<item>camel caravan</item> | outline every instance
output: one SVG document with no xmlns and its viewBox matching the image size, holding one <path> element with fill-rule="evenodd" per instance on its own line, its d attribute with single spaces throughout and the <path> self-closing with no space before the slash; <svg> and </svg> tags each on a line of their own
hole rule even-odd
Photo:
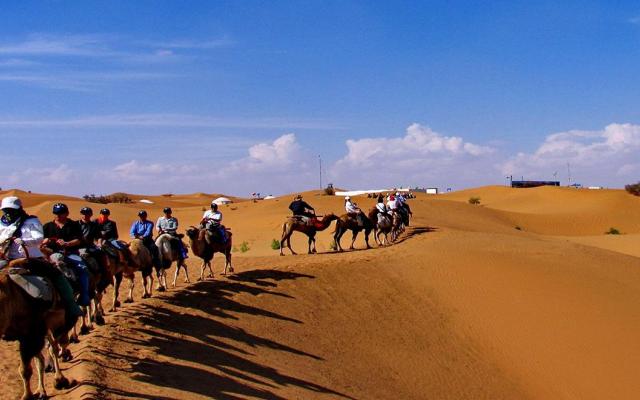
<svg viewBox="0 0 640 400">
<path fill-rule="evenodd" d="M 364 232 L 365 241 L 367 249 L 371 248 L 369 241 L 370 234 L 373 232 L 376 244 L 382 246 L 390 244 L 397 239 L 409 224 L 409 219 L 412 213 L 410 208 L 406 201 L 408 199 L 399 192 L 388 196 L 378 195 L 376 205 L 366 215 L 348 195 L 344 199 L 345 214 L 338 216 L 332 213 L 320 217 L 315 215 L 315 209 L 303 200 L 301 195 L 297 195 L 289 207 L 293 214 L 287 219 L 283 225 L 280 243 L 280 256 L 284 255 L 283 251 L 285 246 L 295 255 L 296 254 L 291 247 L 290 239 L 294 231 L 305 233 L 308 238 L 308 254 L 316 253 L 315 238 L 317 232 L 327 229 L 333 220 L 337 221 L 333 237 L 335 249 L 342 252 L 341 238 L 348 231 L 352 231 L 352 240 L 349 249 L 353 250 L 355 242 L 360 232 Z"/>
<path fill-rule="evenodd" d="M 223 275 L 234 272 L 231 260 L 233 245 L 232 232 L 222 224 L 222 215 L 215 200 L 204 214 L 198 227 L 190 226 L 183 235 L 178 232 L 178 221 L 167 206 L 155 224 L 149 220 L 146 211 L 141 210 L 129 231 L 130 243 L 120 239 L 116 222 L 111 219 L 109 209 L 103 208 L 94 220 L 92 208 L 84 207 L 80 210 L 81 220 L 70 219 L 70 210 L 64 203 L 55 203 L 52 208 L 53 220 L 43 225 L 37 217 L 27 213 L 18 197 L 10 196 L 2 199 L 0 225 L 0 337 L 5 341 L 19 341 L 20 364 L 19 371 L 24 387 L 23 399 L 47 398 L 44 382 L 45 369 L 55 371 L 55 389 L 65 389 L 77 384 L 63 375 L 59 362 L 73 359 L 68 344 L 78 341 L 78 336 L 88 334 L 93 328 L 93 324 L 105 324 L 102 299 L 108 287 L 113 285 L 113 299 L 109 311 L 114 312 L 120 307 L 119 292 L 124 277 L 130 283 L 124 303 L 132 303 L 136 273 L 142 274 L 143 298 L 152 297 L 155 277 L 157 291 L 167 291 L 167 272 L 175 262 L 176 268 L 171 286 L 175 286 L 182 269 L 185 274 L 185 282 L 189 283 L 186 262 L 189 248 L 202 262 L 199 280 L 213 277 L 212 261 L 215 253 L 222 253 L 226 259 Z M 285 246 L 295 255 L 290 242 L 293 232 L 302 232 L 308 236 L 308 253 L 316 253 L 315 236 L 336 221 L 334 236 L 336 251 L 342 251 L 341 238 L 348 230 L 352 232 L 351 250 L 360 232 L 364 232 L 366 246 L 370 249 L 369 236 L 373 231 L 375 241 L 380 247 L 394 242 L 409 223 L 410 209 L 401 193 L 385 198 L 380 194 L 377 205 L 365 215 L 349 197 L 345 197 L 345 214 L 338 216 L 332 213 L 322 216 L 315 216 L 315 210 L 298 195 L 289 207 L 293 214 L 283 224 L 280 256 Z M 32 362 L 34 358 L 36 366 L 38 387 L 34 393 L 31 388 Z M 79 334 L 76 327 L 80 323 Z"/>
</svg>

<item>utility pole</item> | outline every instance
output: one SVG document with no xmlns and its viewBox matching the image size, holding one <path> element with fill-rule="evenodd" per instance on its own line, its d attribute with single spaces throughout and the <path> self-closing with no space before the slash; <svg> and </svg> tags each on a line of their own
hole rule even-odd
<svg viewBox="0 0 640 400">
<path fill-rule="evenodd" d="M 323 188 L 322 185 L 322 160 L 320 155 L 318 155 L 319 163 L 319 174 L 320 190 L 324 189 Z"/>
<path fill-rule="evenodd" d="M 571 186 L 571 174 L 570 163 L 567 163 L 568 175 L 568 186 Z"/>
</svg>

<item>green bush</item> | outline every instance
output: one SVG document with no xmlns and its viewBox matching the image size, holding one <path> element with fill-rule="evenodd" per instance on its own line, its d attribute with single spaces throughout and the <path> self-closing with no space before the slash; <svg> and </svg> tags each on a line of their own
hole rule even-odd
<svg viewBox="0 0 640 400">
<path fill-rule="evenodd" d="M 336 240 L 332 241 L 331 241 L 329 245 L 329 249 L 334 251 L 337 250 L 337 245 L 335 241 Z"/>
<path fill-rule="evenodd" d="M 273 239 L 270 246 L 272 250 L 279 250 L 280 248 L 280 241 L 276 239 Z"/>
<path fill-rule="evenodd" d="M 250 248 L 247 241 L 243 241 L 240 246 L 240 250 L 243 254 L 244 253 L 250 250 Z"/>
<path fill-rule="evenodd" d="M 481 200 L 480 197 L 470 197 L 468 201 L 469 203 L 470 204 L 475 205 L 479 205 Z"/>
<path fill-rule="evenodd" d="M 622 233 L 617 229 L 612 227 L 606 232 L 605 233 L 605 234 L 614 235 L 619 235 Z"/>
<path fill-rule="evenodd" d="M 630 184 L 625 186 L 625 190 L 629 193 L 636 196 L 640 196 L 640 182 L 639 182 L 635 184 Z"/>
</svg>

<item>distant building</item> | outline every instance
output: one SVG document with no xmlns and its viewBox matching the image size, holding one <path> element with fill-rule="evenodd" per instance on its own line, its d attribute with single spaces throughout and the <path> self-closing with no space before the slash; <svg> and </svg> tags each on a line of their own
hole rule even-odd
<svg viewBox="0 0 640 400">
<path fill-rule="evenodd" d="M 526 181 L 522 180 L 524 181 L 512 181 L 511 183 L 511 187 L 514 188 L 529 188 L 543 186 L 560 186 L 560 182 L 558 181 Z"/>
<path fill-rule="evenodd" d="M 439 193 L 439 189 L 434 187 L 423 188 L 419 188 L 417 187 L 413 189 L 409 189 L 413 192 L 431 194 L 437 194 Z"/>
</svg>

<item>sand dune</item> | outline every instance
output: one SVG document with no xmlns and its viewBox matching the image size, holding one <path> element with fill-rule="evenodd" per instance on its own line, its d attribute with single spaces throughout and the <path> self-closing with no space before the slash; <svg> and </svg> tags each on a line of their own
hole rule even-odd
<svg viewBox="0 0 640 400">
<path fill-rule="evenodd" d="M 515 189 L 487 187 L 436 196 L 422 196 L 410 202 L 415 215 L 414 226 L 395 246 L 337 254 L 329 252 L 332 228 L 318 235 L 318 249 L 325 254 L 280 257 L 269 247 L 273 238 L 278 239 L 291 196 L 260 202 L 243 201 L 223 208 L 225 223 L 233 229 L 236 246 L 245 241 L 250 251 L 233 253 L 238 275 L 199 283 L 144 301 L 139 302 L 108 318 L 109 325 L 94 331 L 75 351 L 79 358 L 68 366 L 70 375 L 84 379 L 84 384 L 56 398 L 235 399 L 239 398 L 476 399 L 635 399 L 640 390 L 634 367 L 640 360 L 640 313 L 637 306 L 640 300 L 640 200 L 621 191 L 579 191 L 560 188 Z M 205 194 L 153 197 L 154 204 L 146 206 L 155 218 L 165 205 L 172 206 L 183 227 L 196 223 L 211 199 Z M 13 365 L 15 357 L 12 345 L 2 344 L 4 395 L 11 399 L 19 390 Z M 341 212 L 343 199 L 308 191 L 304 196 L 320 213 Z M 28 210 L 48 220 L 52 197 L 25 194 Z M 124 234 L 140 205 L 109 205 Z M 293 245 L 298 252 L 306 251 L 306 238 L 294 234 Z M 77 199 L 66 199 L 74 213 L 85 203 Z M 355 198 L 365 210 L 374 205 L 372 199 Z M 469 196 L 481 197 L 482 206 L 466 204 Z M 603 235 L 609 227 L 619 228 L 625 235 Z M 189 260 L 191 277 L 195 278 L 197 259 Z M 214 262 L 217 273 L 221 266 L 219 259 Z M 356 247 L 365 246 L 361 237 Z"/>
</svg>

